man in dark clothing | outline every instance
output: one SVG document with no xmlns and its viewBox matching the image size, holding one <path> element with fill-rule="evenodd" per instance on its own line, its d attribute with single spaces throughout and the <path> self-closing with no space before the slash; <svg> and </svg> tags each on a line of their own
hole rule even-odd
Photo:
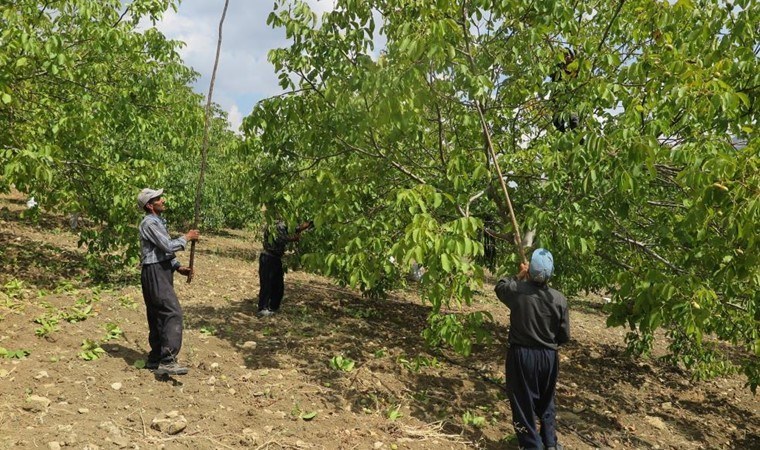
<svg viewBox="0 0 760 450">
<path fill-rule="evenodd" d="M 521 264 L 519 273 L 515 277 L 500 279 L 495 289 L 498 298 L 510 308 L 509 348 L 506 361 L 506 385 L 513 416 L 513 423 L 520 447 L 527 450 L 561 450 L 562 446 L 557 441 L 555 411 L 555 390 L 559 369 L 558 346 L 569 341 L 569 314 L 566 298 L 559 292 L 547 286 L 553 272 L 553 257 L 549 251 L 539 248 L 533 252 L 530 264 Z M 537 416 L 541 425 L 539 434 L 535 420 Z"/>
<path fill-rule="evenodd" d="M 192 273 L 191 267 L 181 266 L 174 253 L 183 250 L 188 242 L 199 238 L 199 230 L 190 230 L 182 237 L 171 239 L 167 229 L 166 222 L 160 215 L 165 209 L 165 200 L 162 196 L 163 189 L 156 190 L 144 188 L 137 197 L 138 208 L 145 210 L 145 215 L 139 226 L 141 249 L 141 279 L 142 291 L 146 307 L 149 330 L 149 344 L 151 348 L 145 367 L 160 375 L 183 375 L 188 373 L 188 369 L 180 365 L 176 359 L 182 344 L 183 322 L 183 313 L 173 287 L 173 271 L 186 276 Z"/>
<path fill-rule="evenodd" d="M 575 130 L 579 125 L 579 115 L 575 112 L 567 112 L 561 111 L 560 99 L 556 98 L 562 95 L 566 95 L 566 93 L 552 92 L 552 102 L 554 110 L 552 120 L 553 124 L 557 130 L 563 133 L 567 130 Z M 578 74 L 577 63 L 572 70 L 571 65 L 575 60 L 575 53 L 571 48 L 563 49 L 564 59 L 563 63 L 559 64 L 556 71 L 550 76 L 555 88 L 559 91 L 567 89 L 562 86 L 563 82 L 567 82 L 571 79 L 576 78 Z"/>
<path fill-rule="evenodd" d="M 265 228 L 263 239 L 263 250 L 259 258 L 259 274 L 260 286 L 258 306 L 258 316 L 269 316 L 278 311 L 284 294 L 284 273 L 282 261 L 288 242 L 299 241 L 301 232 L 312 226 L 311 222 L 303 222 L 297 229 L 295 234 L 289 235 L 287 226 L 284 221 L 278 220 L 275 226 L 274 233 L 270 233 L 269 227 Z"/>
</svg>

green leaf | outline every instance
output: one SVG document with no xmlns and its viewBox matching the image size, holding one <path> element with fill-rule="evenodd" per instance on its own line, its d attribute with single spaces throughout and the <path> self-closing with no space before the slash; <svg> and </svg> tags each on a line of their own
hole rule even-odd
<svg viewBox="0 0 760 450">
<path fill-rule="evenodd" d="M 440 258 L 442 267 L 445 272 L 450 273 L 451 271 L 451 262 L 447 254 L 444 253 L 440 255 Z"/>
<path fill-rule="evenodd" d="M 318 415 L 317 411 L 314 411 L 310 412 L 305 412 L 300 415 L 300 418 L 304 420 L 305 421 L 309 421 L 313 419 Z"/>
</svg>

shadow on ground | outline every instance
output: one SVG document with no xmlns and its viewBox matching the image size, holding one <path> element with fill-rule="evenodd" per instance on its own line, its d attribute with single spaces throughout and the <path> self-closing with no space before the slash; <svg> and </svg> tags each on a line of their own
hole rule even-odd
<svg viewBox="0 0 760 450">
<path fill-rule="evenodd" d="M 28 288 L 54 290 L 64 283 L 69 283 L 73 280 L 80 280 L 86 277 L 86 268 L 84 255 L 45 243 L 35 242 L 25 238 L 15 237 L 10 234 L 0 233 L 0 265 L 3 269 L 4 275 L 24 281 Z"/>
<path fill-rule="evenodd" d="M 480 348 L 469 358 L 427 349 L 421 335 L 430 308 L 404 300 L 388 299 L 381 301 L 364 299 L 356 293 L 330 284 L 311 281 L 307 286 L 286 280 L 286 294 L 281 311 L 272 317 L 256 318 L 254 300 L 245 298 L 229 302 L 222 306 L 189 306 L 185 308 L 186 328 L 216 330 L 215 335 L 238 348 L 250 368 L 285 369 L 296 368 L 316 385 L 331 387 L 324 394 L 328 400 L 337 404 L 348 404 L 353 411 L 377 410 L 387 414 L 397 405 L 410 404 L 410 414 L 426 423 L 443 422 L 441 428 L 446 434 L 461 435 L 469 441 L 478 441 L 483 448 L 494 449 L 513 448 L 498 440 L 489 440 L 475 427 L 464 427 L 450 421 L 451 417 L 461 418 L 465 413 L 500 418 L 508 429 L 507 406 L 500 381 L 493 381 L 496 377 L 477 367 L 480 360 L 496 360 L 499 367 L 503 362 L 503 347 L 500 342 Z M 330 366 L 330 360 L 338 355 L 353 360 L 356 367 L 350 372 L 343 372 Z M 255 348 L 245 348 L 245 342 L 256 342 Z M 492 329 L 493 335 L 505 334 Z"/>
</svg>

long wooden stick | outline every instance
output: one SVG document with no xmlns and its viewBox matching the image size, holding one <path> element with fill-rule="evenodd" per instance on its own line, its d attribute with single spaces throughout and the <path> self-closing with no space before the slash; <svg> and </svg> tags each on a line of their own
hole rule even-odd
<svg viewBox="0 0 760 450">
<path fill-rule="evenodd" d="M 524 263 L 528 262 L 523 245 L 519 227 L 503 175 L 497 160 L 492 141 L 489 127 L 484 114 L 482 105 L 478 99 L 474 100 L 488 148 L 488 153 L 496 169 L 507 206 L 510 219 L 514 229 L 515 235 L 515 242 Z M 467 28 L 468 18 L 468 14 L 467 1 L 462 4 L 462 19 L 461 23 L 463 36 L 469 36 L 471 31 Z M 476 65 L 473 56 L 469 40 L 465 40 L 467 58 L 474 73 L 476 73 Z M 501 210 L 502 208 L 500 204 L 496 206 Z"/>
<path fill-rule="evenodd" d="M 523 262 L 527 263 L 528 261 L 526 257 L 525 250 L 523 246 L 519 225 L 516 219 L 512 204 L 503 175 L 497 160 L 493 146 L 490 131 L 483 112 L 480 102 L 476 99 L 475 103 L 479 116 L 484 135 L 485 135 L 490 157 L 493 161 L 507 205 L 510 218 L 514 229 L 515 237 L 515 241 L 519 252 Z"/>
<path fill-rule="evenodd" d="M 201 164 L 199 178 L 196 190 L 194 210 L 194 217 L 193 228 L 197 229 L 200 217 L 200 208 L 202 196 L 202 191 L 207 163 L 209 132 L 211 113 L 212 97 L 219 60 L 222 42 L 222 33 L 223 25 L 228 7 L 229 0 L 225 0 L 224 6 L 218 29 L 218 39 L 215 58 L 205 110 L 205 117 Z M 187 278 L 188 283 L 192 282 L 193 276 L 194 258 L 196 241 L 192 241 L 191 245 L 189 265 L 191 271 Z"/>
</svg>

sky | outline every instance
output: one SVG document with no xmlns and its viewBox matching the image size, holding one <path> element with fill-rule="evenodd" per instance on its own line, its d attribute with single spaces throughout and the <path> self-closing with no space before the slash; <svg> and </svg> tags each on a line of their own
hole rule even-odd
<svg viewBox="0 0 760 450">
<path fill-rule="evenodd" d="M 218 104 L 228 113 L 231 129 L 237 131 L 244 117 L 248 115 L 259 100 L 281 93 L 273 66 L 267 60 L 267 54 L 270 49 L 288 46 L 283 29 L 271 29 L 265 22 L 274 4 L 274 0 L 229 0 L 228 10 L 223 24 L 221 53 L 215 81 L 212 101 Z M 205 96 L 208 92 L 213 68 L 218 36 L 218 28 L 225 0 L 182 0 L 176 13 L 170 9 L 156 26 L 168 39 L 184 41 L 186 45 L 178 51 L 185 63 L 201 74 L 194 86 L 195 91 Z M 306 0 L 318 15 L 333 8 L 334 0 Z"/>
</svg>

